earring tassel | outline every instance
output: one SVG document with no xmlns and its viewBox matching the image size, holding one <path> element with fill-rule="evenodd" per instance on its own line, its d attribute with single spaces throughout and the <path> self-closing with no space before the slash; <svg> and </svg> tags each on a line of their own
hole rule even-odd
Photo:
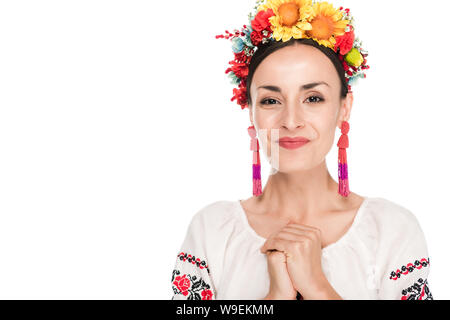
<svg viewBox="0 0 450 320">
<path fill-rule="evenodd" d="M 253 172 L 253 194 L 254 196 L 258 196 L 262 194 L 261 173 L 261 167 L 260 162 L 259 153 L 257 150 L 254 154 Z M 259 144 L 257 141 L 258 147 L 258 151 L 259 149 Z"/>
<path fill-rule="evenodd" d="M 253 153 L 253 158 L 252 165 L 253 173 L 252 177 L 253 185 L 253 195 L 258 196 L 262 194 L 261 173 L 261 169 L 259 151 L 259 142 L 256 136 L 256 130 L 254 126 L 250 126 L 248 129 L 248 132 L 251 138 L 250 149 Z"/>
<path fill-rule="evenodd" d="M 339 148 L 339 156 L 338 154 L 339 160 L 339 166 L 338 170 L 339 176 L 339 192 L 342 196 L 346 197 L 348 196 L 350 192 L 349 188 L 348 171 L 346 149 L 342 148 Z"/>
<path fill-rule="evenodd" d="M 346 125 L 347 128 L 344 130 L 338 142 L 339 151 L 338 152 L 338 165 L 339 187 L 339 192 L 342 196 L 347 197 L 350 193 L 349 187 L 348 172 L 347 156 L 346 149 L 349 145 L 348 135 L 346 134 L 348 131 L 348 125 Z"/>
</svg>

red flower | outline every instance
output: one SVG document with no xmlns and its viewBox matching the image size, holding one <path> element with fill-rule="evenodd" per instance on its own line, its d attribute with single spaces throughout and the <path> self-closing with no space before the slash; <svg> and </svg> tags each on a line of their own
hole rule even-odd
<svg viewBox="0 0 450 320">
<path fill-rule="evenodd" d="M 350 69 L 346 61 L 342 61 L 343 66 L 345 71 L 348 71 Z"/>
<path fill-rule="evenodd" d="M 247 56 L 243 50 L 242 52 L 238 53 L 234 53 L 235 57 L 234 61 L 244 63 L 250 64 L 249 63 L 251 59 L 251 56 Z"/>
<path fill-rule="evenodd" d="M 181 292 L 184 296 L 187 296 L 188 294 L 188 290 L 191 284 L 189 279 L 187 278 L 185 273 L 183 276 L 177 276 L 173 282 L 173 283 Z"/>
<path fill-rule="evenodd" d="M 248 66 L 246 63 L 242 63 L 234 61 L 229 62 L 232 66 L 226 70 L 226 74 L 227 73 L 231 71 L 239 78 L 242 78 L 240 79 L 247 77 L 248 73 Z"/>
<path fill-rule="evenodd" d="M 233 88 L 233 96 L 231 100 L 232 101 L 237 100 L 237 103 L 242 107 L 240 108 L 244 109 L 248 106 L 247 103 L 247 94 L 246 87 L 241 85 L 237 88 Z"/>
<path fill-rule="evenodd" d="M 260 32 L 255 31 L 251 31 L 253 32 L 250 35 L 252 44 L 256 46 L 257 46 L 262 42 L 263 36 Z"/>
<path fill-rule="evenodd" d="M 343 55 L 347 54 L 353 47 L 353 45 L 355 38 L 354 32 L 352 27 L 351 31 L 347 32 L 343 35 L 336 38 L 335 50 L 336 52 L 338 47 L 340 50 L 340 54 Z"/>
<path fill-rule="evenodd" d="M 272 9 L 270 9 L 263 11 L 264 10 L 259 11 L 251 23 L 251 26 L 254 31 L 256 31 L 260 32 L 266 29 L 270 26 L 269 18 L 273 16 L 274 16 L 274 11 L 273 13 Z"/>
<path fill-rule="evenodd" d="M 212 300 L 212 295 L 213 295 L 211 291 L 211 290 L 206 289 L 201 292 L 202 298 L 202 300 Z"/>
</svg>

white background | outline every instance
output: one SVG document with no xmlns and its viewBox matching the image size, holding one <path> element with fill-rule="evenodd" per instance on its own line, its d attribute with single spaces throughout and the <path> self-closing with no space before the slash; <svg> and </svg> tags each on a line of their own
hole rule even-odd
<svg viewBox="0 0 450 320">
<path fill-rule="evenodd" d="M 0 1 L 0 299 L 169 299 L 172 293 L 170 278 L 177 254 L 191 218 L 200 209 L 213 201 L 245 199 L 251 196 L 251 154 L 247 132 L 249 113 L 231 101 L 232 87 L 224 72 L 233 56 L 229 40 L 215 39 L 216 35 L 248 23 L 247 16 L 256 2 L 248 0 L 202 1 L 16 1 Z M 354 87 L 355 99 L 350 123 L 349 174 L 351 190 L 365 196 L 384 197 L 406 207 L 416 215 L 425 233 L 431 260 L 429 283 L 434 299 L 448 299 L 449 192 L 448 148 L 450 111 L 448 81 L 448 15 L 450 4 L 446 1 L 370 1 L 342 0 L 333 4 L 350 8 L 356 20 L 356 32 L 369 52 L 367 77 Z M 327 157 L 328 168 L 337 182 L 337 146 Z M 268 162 L 263 161 L 263 185 L 267 177 Z"/>
</svg>

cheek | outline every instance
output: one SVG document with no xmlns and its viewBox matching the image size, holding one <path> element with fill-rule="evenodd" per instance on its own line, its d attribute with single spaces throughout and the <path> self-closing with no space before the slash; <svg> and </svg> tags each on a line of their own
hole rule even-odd
<svg viewBox="0 0 450 320">
<path fill-rule="evenodd" d="M 321 126 L 317 127 L 318 137 L 317 141 L 318 145 L 321 150 L 322 151 L 320 152 L 325 154 L 329 152 L 333 144 L 335 138 L 335 134 L 336 128 L 334 124 L 335 123 L 330 122 L 328 123 L 323 123 Z"/>
<path fill-rule="evenodd" d="M 264 145 L 267 153 L 270 157 L 271 151 L 271 146 L 280 136 L 279 122 L 280 124 L 279 113 L 274 110 L 268 110 L 260 109 L 254 112 L 254 120 L 255 124 L 259 131 L 258 136 L 260 139 L 260 145 Z"/>
<path fill-rule="evenodd" d="M 279 121 L 279 117 L 278 113 L 273 110 L 266 110 L 258 108 L 254 111 L 254 121 L 257 127 L 258 128 L 263 129 L 267 129 L 276 128 Z"/>
</svg>

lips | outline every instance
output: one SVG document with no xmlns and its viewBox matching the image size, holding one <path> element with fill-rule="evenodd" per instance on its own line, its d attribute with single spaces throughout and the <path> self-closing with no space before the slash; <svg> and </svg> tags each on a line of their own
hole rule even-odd
<svg viewBox="0 0 450 320">
<path fill-rule="evenodd" d="M 286 149 L 296 149 L 301 147 L 308 143 L 310 140 L 304 137 L 284 137 L 280 139 L 279 138 L 278 142 L 280 146 Z"/>
<path fill-rule="evenodd" d="M 309 142 L 310 140 L 304 137 L 284 137 L 278 140 L 280 142 L 297 142 Z"/>
</svg>

